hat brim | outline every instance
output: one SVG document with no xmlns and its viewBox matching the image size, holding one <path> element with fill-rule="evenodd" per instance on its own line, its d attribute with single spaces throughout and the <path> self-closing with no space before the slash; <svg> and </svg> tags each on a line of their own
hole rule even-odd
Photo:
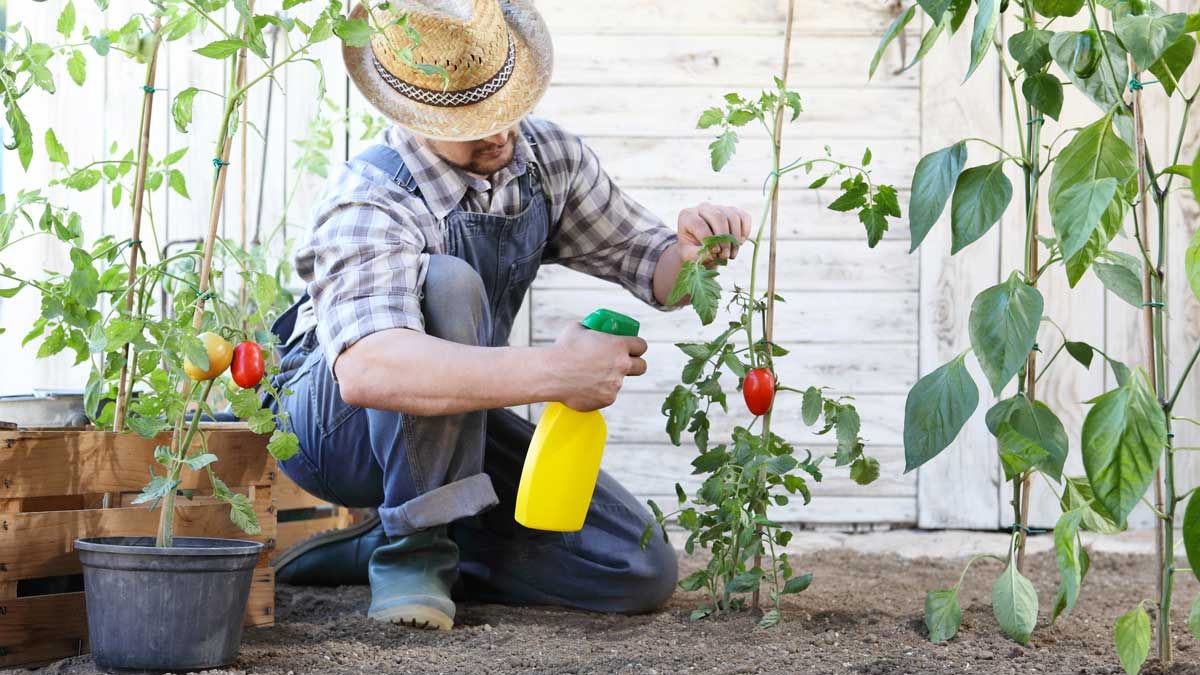
<svg viewBox="0 0 1200 675">
<path fill-rule="evenodd" d="M 458 107 L 435 106 L 419 102 L 402 95 L 385 82 L 375 68 L 371 46 L 353 47 L 343 43 L 342 54 L 348 74 L 366 99 L 391 121 L 420 135 L 439 140 L 474 140 L 505 131 L 531 112 L 548 88 L 553 68 L 553 50 L 549 31 L 530 0 L 501 0 L 502 7 L 515 44 L 515 63 L 512 75 L 501 89 L 480 102 Z M 349 15 L 351 19 L 367 19 L 367 8 L 360 2 Z"/>
</svg>

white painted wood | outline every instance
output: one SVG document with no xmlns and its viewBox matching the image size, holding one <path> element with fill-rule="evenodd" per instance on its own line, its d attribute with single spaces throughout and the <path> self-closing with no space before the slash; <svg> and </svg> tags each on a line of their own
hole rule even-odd
<svg viewBox="0 0 1200 675">
<path fill-rule="evenodd" d="M 999 235 L 996 229 L 957 255 L 949 257 L 950 232 L 948 207 L 940 222 L 930 231 L 921 248 L 921 324 L 919 373 L 924 376 L 970 347 L 966 322 L 971 301 L 979 291 L 997 282 Z M 997 524 L 996 463 L 983 417 L 994 398 L 987 389 L 986 380 L 972 360 L 971 371 L 980 387 L 980 407 L 948 449 L 919 469 L 918 481 L 919 525 L 933 528 L 956 527 L 994 528 Z M 999 65 L 993 57 L 986 61 L 966 84 L 960 85 L 971 31 L 961 30 L 948 45 L 943 42 L 929 54 L 920 68 L 922 87 L 922 155 L 939 149 L 968 136 L 996 138 L 1001 130 Z M 994 162 L 994 154 L 972 150 L 972 163 Z"/>
</svg>

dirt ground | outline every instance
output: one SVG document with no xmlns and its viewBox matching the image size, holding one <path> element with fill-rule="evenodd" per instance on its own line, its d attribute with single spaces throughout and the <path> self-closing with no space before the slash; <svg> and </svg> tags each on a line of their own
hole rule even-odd
<svg viewBox="0 0 1200 675">
<path fill-rule="evenodd" d="M 285 675 L 308 673 L 485 673 L 489 675 L 524 673 L 845 673 L 869 675 L 944 673 L 1028 674 L 1053 673 L 1092 675 L 1121 673 L 1112 645 L 1111 622 L 1154 588 L 1153 560 L 1146 556 L 1097 554 L 1075 613 L 1054 627 L 1045 625 L 1058 582 L 1052 555 L 1032 556 L 1028 573 L 1040 591 L 1042 619 L 1030 645 L 1023 647 L 1001 636 L 986 600 L 1001 566 L 987 560 L 975 565 L 963 589 L 963 628 L 952 642 L 937 646 L 926 641 L 921 609 L 926 589 L 950 585 L 960 572 L 962 561 L 870 556 L 844 551 L 823 551 L 800 558 L 798 568 L 816 575 L 810 590 L 788 598 L 784 622 L 771 630 L 758 629 L 748 614 L 692 623 L 688 616 L 700 595 L 680 592 L 659 613 L 635 617 L 609 616 L 555 609 L 468 605 L 459 608 L 459 625 L 451 632 L 424 632 L 377 624 L 364 616 L 370 593 L 367 588 L 320 589 L 280 586 L 276 626 L 246 632 L 239 661 L 227 673 L 267 673 Z M 1170 675 L 1200 674 L 1200 643 L 1188 635 L 1183 622 L 1198 585 L 1189 575 L 1180 575 L 1177 585 L 1177 661 Z M 87 656 L 62 661 L 35 672 L 46 674 L 88 675 L 95 672 Z M 1152 658 L 1143 673 L 1163 673 Z M 695 560 L 683 560 L 684 572 L 697 567 Z"/>
</svg>

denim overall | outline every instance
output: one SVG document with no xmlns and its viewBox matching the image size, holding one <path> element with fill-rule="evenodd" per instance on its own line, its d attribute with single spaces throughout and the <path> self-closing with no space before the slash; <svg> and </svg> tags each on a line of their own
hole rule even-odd
<svg viewBox="0 0 1200 675">
<path fill-rule="evenodd" d="M 677 573 L 674 551 L 657 536 L 644 551 L 638 543 L 650 517 L 646 509 L 608 474 L 601 473 L 584 528 L 578 533 L 537 532 L 518 525 L 513 518 L 516 491 L 534 425 L 504 408 L 438 417 L 421 417 L 345 404 L 312 330 L 285 351 L 276 385 L 289 390 L 274 406 L 288 413 L 302 450 L 280 468 L 305 490 L 325 500 L 352 507 L 377 507 L 387 536 L 394 538 L 445 524 L 460 550 L 460 587 L 455 590 L 472 600 L 518 604 L 555 604 L 599 611 L 648 612 L 672 593 Z M 521 210 L 511 217 L 456 209 L 444 218 L 445 254 L 430 254 L 421 297 L 426 334 L 464 344 L 500 347 L 507 345 L 512 323 L 537 272 L 550 232 L 549 211 L 538 168 L 532 161 L 518 180 Z M 374 145 L 354 159 L 374 165 L 412 195 L 421 196 L 415 180 L 397 151 L 386 145 Z M 284 344 L 289 344 L 298 304 L 282 316 L 273 329 Z"/>
</svg>

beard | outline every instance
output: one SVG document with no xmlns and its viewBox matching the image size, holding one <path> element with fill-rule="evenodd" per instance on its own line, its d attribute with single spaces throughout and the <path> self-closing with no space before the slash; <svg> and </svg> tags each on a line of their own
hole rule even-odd
<svg viewBox="0 0 1200 675">
<path fill-rule="evenodd" d="M 473 151 L 470 159 L 466 165 L 461 167 L 472 173 L 483 176 L 489 176 L 504 167 L 510 164 L 515 153 L 515 132 L 510 132 L 505 142 L 499 145 L 493 143 L 480 141 Z"/>
</svg>

